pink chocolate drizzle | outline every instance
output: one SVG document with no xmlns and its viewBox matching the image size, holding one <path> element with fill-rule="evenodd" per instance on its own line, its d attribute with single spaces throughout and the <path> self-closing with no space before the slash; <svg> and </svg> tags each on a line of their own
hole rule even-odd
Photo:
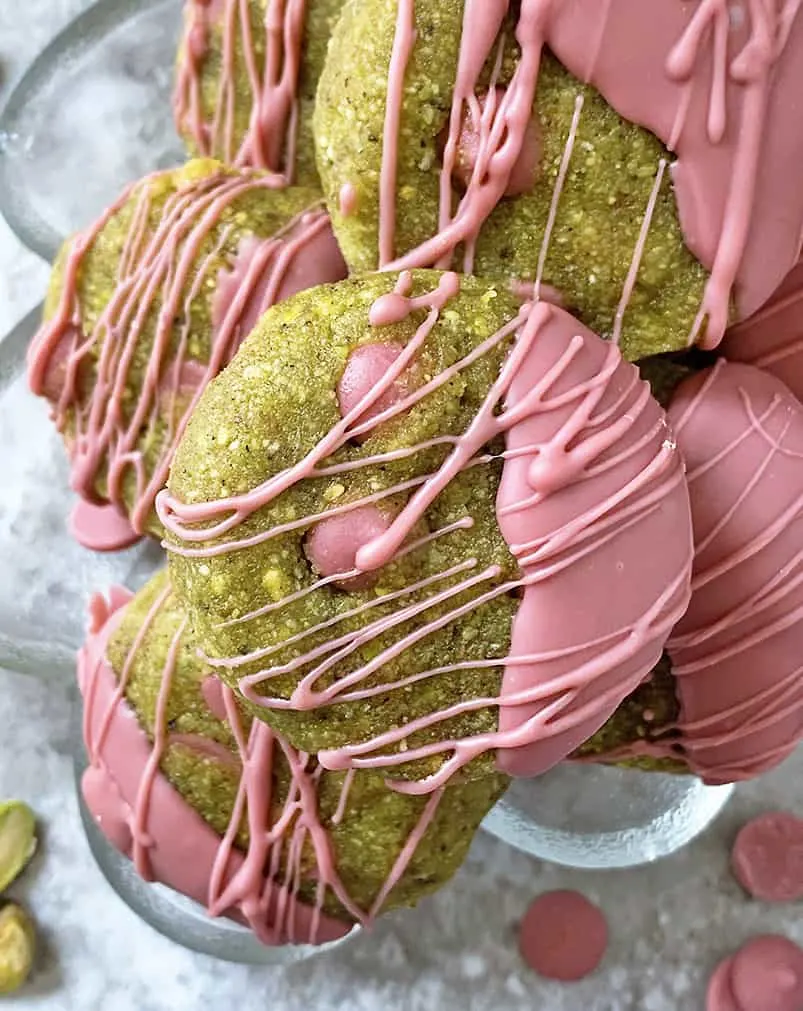
<svg viewBox="0 0 803 1011">
<path fill-rule="evenodd" d="M 799 400 L 803 400 L 803 258 L 793 269 L 770 300 L 757 313 L 729 330 L 721 347 L 726 358 L 754 365 L 772 374 L 784 382 Z"/>
<path fill-rule="evenodd" d="M 119 680 L 105 658 L 106 648 L 121 619 L 130 594 L 114 589 L 108 605 L 99 594 L 92 599 L 92 629 L 78 657 L 78 682 L 84 701 L 84 738 L 90 762 L 81 783 L 88 808 L 109 841 L 134 861 L 138 873 L 147 880 L 159 880 L 207 907 L 210 916 L 229 915 L 248 924 L 263 944 L 323 943 L 346 935 L 350 926 L 323 913 L 322 904 L 329 888 L 356 922 L 367 926 L 380 911 L 389 893 L 404 874 L 438 807 L 441 790 L 431 797 L 369 911 L 360 910 L 348 894 L 338 874 L 330 837 L 318 814 L 318 782 L 324 771 L 306 755 L 295 751 L 263 722 L 256 719 L 247 735 L 231 690 L 202 683 L 203 697 L 212 699 L 216 716 L 222 701 L 225 717 L 236 740 L 237 754 L 198 735 L 169 733 L 165 712 L 184 626 L 179 627 L 170 646 L 161 676 L 153 743 L 149 741 L 124 697 L 136 651 L 171 591 L 167 587 L 155 600 L 127 655 Z M 240 769 L 240 785 L 229 825 L 222 839 L 173 788 L 158 768 L 168 746 L 179 745 Z M 271 790 L 273 762 L 280 749 L 290 767 L 291 783 L 280 815 L 273 819 Z M 311 844 L 315 859 L 316 899 L 312 906 L 302 901 L 298 893 L 302 878 L 302 853 Z M 344 816 L 353 777 L 346 775 L 333 824 L 340 824 Z M 245 815 L 250 833 L 245 854 L 234 843 Z"/>
<path fill-rule="evenodd" d="M 686 464 L 695 538 L 695 554 L 691 604 L 668 642 L 681 707 L 680 726 L 686 758 L 693 771 L 709 782 L 718 783 L 753 777 L 775 766 L 793 750 L 803 733 L 803 408 L 779 381 L 753 367 L 721 361 L 712 369 L 684 382 L 668 411 Z"/>
<path fill-rule="evenodd" d="M 187 0 L 185 8 L 185 29 L 173 99 L 174 117 L 179 130 L 189 134 L 199 155 L 215 157 L 239 167 L 252 166 L 282 174 L 288 185 L 292 180 L 295 163 L 298 111 L 298 88 L 307 0 L 266 0 L 264 20 L 264 66 L 260 66 L 251 24 L 252 0 Z M 203 65 L 208 53 L 210 37 L 215 29 L 221 32 L 221 65 L 211 120 L 205 116 L 202 100 Z M 241 47 L 249 82 L 251 106 L 249 126 L 244 138 L 237 138 L 235 118 L 235 72 L 238 41 Z"/>
<path fill-rule="evenodd" d="M 604 957 L 608 944 L 608 926 L 603 912 L 580 893 L 568 890 L 560 890 L 542 894 L 530 905 L 519 928 L 519 950 L 525 962 L 542 977 L 563 982 L 574 982 L 585 978 L 596 970 Z"/>
<path fill-rule="evenodd" d="M 125 192 L 94 226 L 73 240 L 65 265 L 62 297 L 51 320 L 44 324 L 31 345 L 28 358 L 30 389 L 41 395 L 50 394 L 57 428 L 68 435 L 72 487 L 83 499 L 95 500 L 97 478 L 105 472 L 109 502 L 128 513 L 123 495 L 124 475 L 133 470 L 137 486 L 129 518 L 135 534 L 145 534 L 156 494 L 166 481 L 174 451 L 194 407 L 206 386 L 229 362 L 262 310 L 309 284 L 340 280 L 347 271 L 335 244 L 326 212 L 317 205 L 301 213 L 272 238 L 244 237 L 230 276 L 222 278 L 213 306 L 213 330 L 210 360 L 201 363 L 187 356 L 192 324 L 192 303 L 215 278 L 214 269 L 235 225 L 225 224 L 213 250 L 198 263 L 201 250 L 234 201 L 250 193 L 275 190 L 282 182 L 275 176 L 243 171 L 236 174 L 216 173 L 185 183 L 167 199 L 155 231 L 147 231 L 153 205 L 152 176 Z M 116 275 L 116 289 L 88 335 L 82 333 L 83 311 L 78 290 L 85 257 L 107 223 L 131 198 L 135 204 Z M 152 348 L 132 409 L 126 407 L 133 367 L 149 314 L 158 313 Z M 156 462 L 149 474 L 140 444 L 144 435 L 153 432 L 160 418 L 167 427 Z M 96 369 L 96 385 L 88 397 L 79 380 L 89 364 Z M 54 359 L 64 380 L 56 393 L 51 387 Z"/>
<path fill-rule="evenodd" d="M 406 71 L 416 40 L 414 0 L 399 0 L 394 44 L 389 68 L 380 191 L 379 262 L 386 269 L 449 265 L 461 243 L 465 249 L 463 269 L 470 273 L 475 243 L 483 225 L 509 189 L 526 150 L 543 49 L 548 46 L 572 74 L 596 87 L 619 115 L 654 132 L 677 158 L 671 167 L 680 220 L 688 247 L 711 273 L 690 340 L 715 348 L 726 330 L 733 296 L 741 319 L 751 315 L 767 299 L 799 256 L 803 231 L 803 196 L 798 167 L 803 161 L 803 121 L 799 114 L 799 97 L 803 89 L 803 19 L 800 15 L 801 0 L 748 0 L 740 5 L 723 0 L 663 0 L 658 5 L 637 0 L 523 0 L 515 34 L 522 56 L 502 100 L 479 105 L 480 72 L 492 56 L 510 5 L 508 0 L 466 0 L 457 72 L 443 162 L 438 234 L 414 249 L 398 254 L 395 248 L 396 169 Z M 466 108 L 479 130 L 471 177 L 454 210 L 453 175 L 459 167 L 460 139 Z M 578 97 L 539 262 L 536 291 L 582 111 L 582 95 Z M 652 210 L 648 206 L 639 246 L 645 242 Z M 666 163 L 656 165 L 656 192 Z M 641 253 L 636 249 L 633 259 L 636 272 Z M 499 70 L 499 48 L 492 87 Z"/>
<path fill-rule="evenodd" d="M 464 668 L 504 667 L 500 697 L 466 699 L 361 743 L 320 753 L 320 763 L 330 769 L 387 768 L 436 754 L 445 755 L 440 771 L 421 782 L 393 784 L 396 789 L 413 793 L 436 791 L 473 758 L 495 749 L 503 771 L 529 775 L 554 765 L 601 725 L 657 662 L 668 634 L 688 604 L 692 551 L 691 520 L 681 464 L 663 414 L 633 366 L 623 361 L 616 345 L 604 343 L 561 309 L 544 303 L 524 305 L 516 317 L 463 358 L 378 414 L 370 410 L 404 374 L 461 284 L 457 274 L 442 274 L 436 290 L 413 298 L 411 275 L 402 272 L 393 291 L 380 297 L 369 310 L 370 323 L 378 328 L 395 324 L 417 309 L 427 314 L 413 337 L 307 457 L 242 496 L 188 506 L 164 491 L 156 502 L 161 520 L 179 544 L 167 544 L 169 550 L 191 557 L 209 557 L 264 542 L 281 533 L 356 513 L 390 494 L 411 491 L 407 504 L 381 532 L 355 547 L 353 569 L 328 575 L 309 587 L 236 620 L 245 622 L 325 585 L 369 573 L 455 529 L 472 526 L 471 516 L 415 542 L 408 538 L 442 490 L 460 471 L 492 461 L 486 445 L 497 436 L 505 436 L 504 470 L 497 503 L 500 526 L 521 566 L 520 579 L 502 580 L 497 565 L 480 571 L 474 558 L 383 599 L 401 601 L 394 614 L 370 621 L 357 632 L 343 634 L 281 666 L 239 678 L 239 690 L 256 705 L 305 711 L 365 699 Z M 433 440 L 453 447 L 438 471 L 383 492 L 244 538 L 230 538 L 200 547 L 198 542 L 224 538 L 247 517 L 299 482 L 316 475 L 341 473 L 352 465 L 323 465 L 346 442 L 396 416 L 515 334 L 511 352 L 480 410 L 463 435 Z M 510 656 L 422 671 L 395 683 L 364 687 L 364 682 L 387 662 L 486 601 L 523 590 Z M 316 683 L 364 643 L 470 590 L 473 598 L 403 636 L 369 662 L 323 688 Z M 499 729 L 494 733 L 412 747 L 405 740 L 412 734 L 485 707 L 499 707 Z M 257 691 L 277 675 L 312 665 L 288 699 L 271 698 Z M 211 659 L 212 665 L 229 669 L 270 657 L 280 645 L 239 657 Z M 403 602 L 406 594 L 432 587 L 432 594 L 413 604 Z M 287 646 L 335 624 L 336 620 L 293 636 Z M 346 610 L 342 619 L 369 613 L 376 602 Z M 645 550 L 653 564 L 642 565 Z"/>
</svg>

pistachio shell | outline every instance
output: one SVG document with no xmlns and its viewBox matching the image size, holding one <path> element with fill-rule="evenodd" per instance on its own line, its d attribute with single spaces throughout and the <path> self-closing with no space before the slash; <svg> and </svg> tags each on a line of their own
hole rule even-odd
<svg viewBox="0 0 803 1011">
<path fill-rule="evenodd" d="M 0 909 L 0 995 L 14 992 L 22 986 L 28 978 L 33 964 L 35 952 L 35 933 L 31 919 L 22 908 L 14 904 L 10 904 Z"/>
<path fill-rule="evenodd" d="M 0 804 L 0 893 L 4 892 L 18 876 L 29 862 L 35 851 L 37 843 L 35 818 L 30 808 L 21 801 L 7 801 Z"/>
</svg>

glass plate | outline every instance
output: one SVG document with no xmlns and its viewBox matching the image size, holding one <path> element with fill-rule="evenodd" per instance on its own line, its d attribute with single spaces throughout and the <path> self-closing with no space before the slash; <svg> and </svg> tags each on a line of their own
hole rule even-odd
<svg viewBox="0 0 803 1011">
<path fill-rule="evenodd" d="M 65 237 L 92 221 L 128 182 L 152 170 L 181 162 L 184 153 L 172 125 L 170 98 L 173 64 L 181 14 L 181 0 L 103 0 L 80 15 L 46 47 L 19 81 L 0 117 L 0 210 L 22 242 L 45 259 L 52 259 Z M 117 555 L 96 555 L 80 547 L 66 532 L 65 521 L 73 504 L 65 452 L 49 418 L 46 404 L 28 392 L 24 374 L 24 353 L 40 317 L 36 309 L 0 342 L 0 560 L 0 665 L 48 678 L 74 676 L 74 653 L 85 627 L 84 604 L 91 592 L 116 582 L 138 587 L 163 561 L 155 544 L 141 544 Z"/>
</svg>

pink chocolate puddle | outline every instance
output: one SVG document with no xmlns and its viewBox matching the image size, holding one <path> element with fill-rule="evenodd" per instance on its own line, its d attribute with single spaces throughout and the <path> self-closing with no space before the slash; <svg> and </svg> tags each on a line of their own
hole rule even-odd
<svg viewBox="0 0 803 1011">
<path fill-rule="evenodd" d="M 97 505 L 80 498 L 74 506 L 68 519 L 68 530 L 78 543 L 88 549 L 100 552 L 111 552 L 126 549 L 141 540 L 141 535 L 134 530 L 125 514 L 116 505 L 109 503 Z"/>
<path fill-rule="evenodd" d="M 732 853 L 731 864 L 734 875 L 747 892 L 754 897 L 769 902 L 790 902 L 803 899 L 803 820 L 784 812 L 772 812 L 760 816 L 744 826 L 737 836 Z"/>
<path fill-rule="evenodd" d="M 608 926 L 602 911 L 582 895 L 574 891 L 561 890 L 543 894 L 531 904 L 520 926 L 519 933 L 519 950 L 526 963 L 542 977 L 564 982 L 572 982 L 581 980 L 595 971 L 604 957 L 608 942 Z"/>
</svg>

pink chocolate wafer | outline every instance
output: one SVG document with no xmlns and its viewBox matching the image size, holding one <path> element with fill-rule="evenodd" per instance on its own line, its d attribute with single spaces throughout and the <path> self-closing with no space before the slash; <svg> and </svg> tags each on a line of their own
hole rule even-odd
<svg viewBox="0 0 803 1011">
<path fill-rule="evenodd" d="M 731 864 L 734 875 L 747 892 L 756 898 L 771 902 L 790 902 L 803 898 L 803 820 L 785 812 L 771 812 L 760 816 L 743 827 L 736 839 L 732 853 Z"/>
<path fill-rule="evenodd" d="M 578 892 L 567 890 L 560 890 L 542 894 L 530 906 L 521 924 L 519 934 L 519 949 L 526 963 L 540 975 L 550 979 L 566 982 L 579 981 L 594 972 L 604 957 L 608 941 L 608 925 L 601 910 Z"/>
</svg>

